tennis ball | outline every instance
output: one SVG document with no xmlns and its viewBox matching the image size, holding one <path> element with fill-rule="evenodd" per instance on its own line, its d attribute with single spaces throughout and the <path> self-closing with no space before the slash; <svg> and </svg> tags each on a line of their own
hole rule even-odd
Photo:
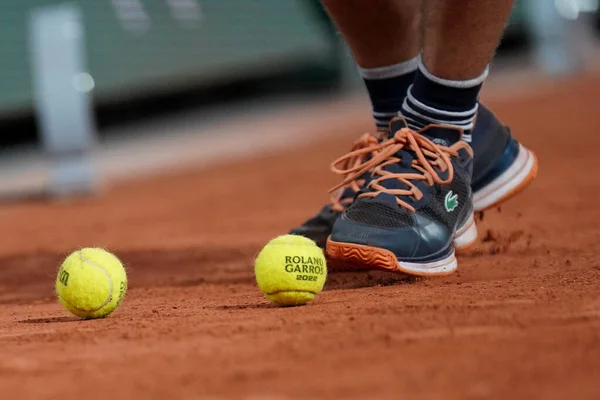
<svg viewBox="0 0 600 400">
<path fill-rule="evenodd" d="M 106 317 L 116 309 L 123 299 L 127 288 L 127 277 L 124 267 L 118 258 L 106 250 L 99 248 L 84 248 L 70 254 L 64 261 L 59 269 L 56 281 L 56 292 L 60 303 L 69 311 L 79 317 L 86 319 Z"/>
<path fill-rule="evenodd" d="M 292 306 L 305 304 L 313 300 L 314 296 L 322 291 L 327 275 L 326 261 L 322 250 L 310 239 L 296 235 L 282 235 L 270 241 L 261 251 L 255 261 L 255 275 L 259 288 L 270 301 L 282 306 Z"/>
</svg>

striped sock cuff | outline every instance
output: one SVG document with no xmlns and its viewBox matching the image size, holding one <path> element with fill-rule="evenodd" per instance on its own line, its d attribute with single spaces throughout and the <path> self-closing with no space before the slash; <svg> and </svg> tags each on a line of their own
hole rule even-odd
<svg viewBox="0 0 600 400">
<path fill-rule="evenodd" d="M 489 73 L 489 65 L 485 67 L 483 73 L 479 76 L 475 78 L 467 80 L 462 81 L 445 79 L 434 76 L 431 72 L 429 72 L 423 62 L 421 55 L 419 55 L 417 59 L 417 64 L 420 71 L 425 77 L 431 81 L 443 86 L 448 87 L 460 89 L 464 89 L 476 87 L 483 84 L 487 77 Z"/>
<path fill-rule="evenodd" d="M 463 140 L 470 142 L 470 133 L 473 128 L 478 108 L 477 102 L 474 107 L 468 110 L 462 111 L 450 111 L 430 106 L 424 103 L 413 96 L 412 87 L 408 90 L 406 100 L 403 102 L 401 114 L 406 118 L 407 122 L 412 129 L 418 130 L 428 125 L 432 124 L 447 125 L 457 127 L 463 130 L 464 134 Z"/>
<path fill-rule="evenodd" d="M 388 129 L 390 121 L 401 113 L 399 111 L 387 112 L 380 112 L 373 109 L 372 113 L 376 126 L 378 130 L 384 130 Z"/>
<path fill-rule="evenodd" d="M 393 78 L 415 72 L 417 70 L 419 62 L 419 56 L 412 59 L 392 65 L 372 68 L 365 68 L 359 67 L 360 74 L 363 79 L 374 80 L 379 80 Z"/>
<path fill-rule="evenodd" d="M 416 56 L 415 58 L 396 64 L 374 68 L 359 68 L 360 73 L 363 78 L 371 100 L 373 111 L 373 118 L 378 129 L 387 129 L 390 121 L 393 117 L 397 116 L 402 107 L 408 87 L 413 83 L 414 77 L 418 68 L 418 60 Z"/>
<path fill-rule="evenodd" d="M 488 74 L 487 66 L 479 77 L 463 81 L 443 79 L 435 76 L 428 71 L 420 57 L 418 63 L 418 69 L 415 75 L 414 82 L 407 91 L 407 95 L 402 105 L 401 113 L 406 118 L 409 125 L 414 129 L 419 129 L 431 124 L 436 124 L 456 127 L 464 130 L 464 141 L 470 141 L 470 134 L 473 127 L 478 108 L 478 98 L 481 87 Z"/>
</svg>

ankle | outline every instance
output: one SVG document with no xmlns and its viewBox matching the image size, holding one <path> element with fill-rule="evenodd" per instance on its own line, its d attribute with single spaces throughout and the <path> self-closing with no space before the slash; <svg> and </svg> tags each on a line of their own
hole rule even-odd
<svg viewBox="0 0 600 400">
<path fill-rule="evenodd" d="M 419 67 L 416 73 L 414 82 L 409 89 L 402 108 L 402 114 L 407 120 L 411 128 L 418 129 L 431 124 L 447 125 L 462 129 L 465 135 L 465 140 L 469 141 L 478 107 L 479 92 L 488 73 L 488 68 L 477 78 L 463 81 L 443 79 L 436 77 L 427 70 L 421 60 L 419 60 Z"/>
<path fill-rule="evenodd" d="M 397 116 L 401 109 L 406 96 L 407 90 L 414 80 L 415 74 L 417 70 L 418 61 L 416 57 L 415 58 L 399 63 L 387 66 L 372 68 L 360 68 L 360 73 L 365 83 L 372 105 L 374 119 L 378 129 L 388 129 L 388 124 L 393 117 Z"/>
</svg>

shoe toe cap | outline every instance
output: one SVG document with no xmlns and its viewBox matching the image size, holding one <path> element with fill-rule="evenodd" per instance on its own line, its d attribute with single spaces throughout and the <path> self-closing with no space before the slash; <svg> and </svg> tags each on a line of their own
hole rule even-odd
<svg viewBox="0 0 600 400">
<path fill-rule="evenodd" d="M 388 250 L 394 253 L 399 260 L 408 261 L 435 259 L 451 251 L 451 236 L 445 226 L 420 215 L 416 216 L 415 226 L 403 228 L 392 228 L 369 225 L 354 221 L 342 215 L 334 225 L 330 239 L 335 242 L 350 243 L 381 248 Z"/>
</svg>

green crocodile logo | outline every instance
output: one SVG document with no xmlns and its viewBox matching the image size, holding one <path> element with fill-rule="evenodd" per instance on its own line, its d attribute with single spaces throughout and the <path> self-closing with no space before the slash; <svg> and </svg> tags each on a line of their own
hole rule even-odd
<svg viewBox="0 0 600 400">
<path fill-rule="evenodd" d="M 454 194 L 451 190 L 446 194 L 444 204 L 445 208 L 448 212 L 452 212 L 458 205 L 458 194 Z"/>
</svg>

